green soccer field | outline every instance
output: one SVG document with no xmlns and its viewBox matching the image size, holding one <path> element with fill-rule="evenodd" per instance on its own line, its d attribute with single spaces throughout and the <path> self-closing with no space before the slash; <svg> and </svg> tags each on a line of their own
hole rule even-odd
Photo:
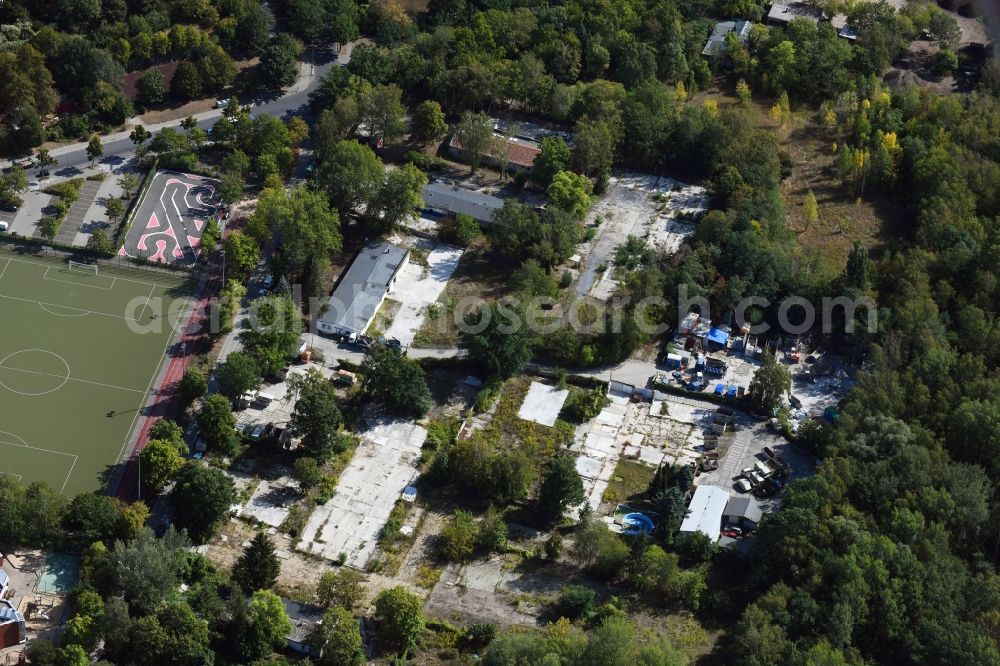
<svg viewBox="0 0 1000 666">
<path fill-rule="evenodd" d="M 67 495 L 96 490 L 105 482 L 105 474 L 122 458 L 130 433 L 139 419 L 184 307 L 187 283 L 176 277 L 134 270 L 101 266 L 98 272 L 68 266 L 63 260 L 0 251 L 0 473 L 15 475 L 25 482 L 42 481 Z"/>
</svg>

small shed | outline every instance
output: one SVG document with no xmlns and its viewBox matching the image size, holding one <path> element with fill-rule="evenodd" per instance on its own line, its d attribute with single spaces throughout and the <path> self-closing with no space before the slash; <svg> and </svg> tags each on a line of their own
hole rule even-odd
<svg viewBox="0 0 1000 666">
<path fill-rule="evenodd" d="M 760 523 L 763 513 L 761 506 L 757 500 L 751 497 L 733 497 L 728 500 L 723 514 L 723 518 L 727 523 L 755 529 Z"/>
</svg>

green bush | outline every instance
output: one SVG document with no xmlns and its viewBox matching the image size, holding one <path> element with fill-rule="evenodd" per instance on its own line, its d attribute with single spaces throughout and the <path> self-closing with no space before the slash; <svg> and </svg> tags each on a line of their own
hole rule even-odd
<svg viewBox="0 0 1000 666">
<path fill-rule="evenodd" d="M 401 529 L 403 526 L 408 512 L 407 503 L 402 500 L 397 500 L 388 518 L 379 535 L 378 540 L 379 545 L 384 549 L 390 548 L 398 541 L 402 538 Z"/>
<path fill-rule="evenodd" d="M 331 499 L 336 489 L 336 484 L 337 480 L 335 477 L 327 476 L 320 481 L 318 494 L 315 499 L 315 503 L 318 505 L 322 505 Z"/>
<path fill-rule="evenodd" d="M 462 648 L 467 651 L 474 652 L 480 651 L 495 640 L 497 633 L 497 629 L 495 625 L 487 623 L 477 623 L 469 626 L 467 630 L 461 639 Z"/>
<path fill-rule="evenodd" d="M 448 219 L 441 225 L 439 235 L 442 240 L 451 244 L 466 247 L 480 237 L 483 233 L 477 221 L 470 216 L 463 214 L 459 214 L 453 219 Z"/>
<path fill-rule="evenodd" d="M 473 408 L 474 412 L 478 414 L 488 411 L 499 395 L 502 385 L 499 381 L 489 381 L 478 393 Z"/>
<path fill-rule="evenodd" d="M 590 614 L 593 610 L 595 599 L 595 592 L 589 588 L 578 585 L 571 585 L 564 590 L 560 596 L 557 605 L 558 611 L 560 615 L 569 619 L 576 619 L 584 616 Z"/>
<path fill-rule="evenodd" d="M 508 539 L 508 527 L 501 514 L 497 511 L 491 508 L 486 514 L 478 526 L 478 533 L 476 539 L 477 548 L 482 551 L 493 552 L 501 551 L 506 547 Z"/>
<path fill-rule="evenodd" d="M 610 402 L 606 395 L 603 387 L 597 387 L 587 390 L 583 390 L 572 387 L 560 414 L 560 418 L 576 423 L 581 423 L 596 417 L 601 411 Z"/>
<path fill-rule="evenodd" d="M 422 171 L 426 172 L 443 170 L 447 164 L 443 159 L 417 151 L 409 151 L 403 155 L 404 161 L 416 167 Z"/>
<path fill-rule="evenodd" d="M 44 191 L 49 194 L 65 199 L 69 199 L 70 201 L 74 201 L 78 198 L 80 189 L 83 181 L 79 178 L 48 186 Z"/>
<path fill-rule="evenodd" d="M 475 553 L 478 539 L 478 527 L 472 515 L 469 512 L 458 510 L 449 519 L 439 535 L 439 551 L 444 558 L 450 561 L 462 562 L 469 561 Z"/>
<path fill-rule="evenodd" d="M 49 240 L 54 239 L 58 234 L 61 228 L 62 222 L 61 218 L 53 216 L 46 216 L 38 225 L 40 236 Z"/>
</svg>

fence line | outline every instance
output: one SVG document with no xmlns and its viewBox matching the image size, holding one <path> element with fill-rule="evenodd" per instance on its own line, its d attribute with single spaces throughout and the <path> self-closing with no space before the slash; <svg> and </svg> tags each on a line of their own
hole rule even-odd
<svg viewBox="0 0 1000 666">
<path fill-rule="evenodd" d="M 20 236 L 2 236 L 0 240 L 0 248 L 11 251 L 66 260 L 70 259 L 85 260 L 100 266 L 183 277 L 191 275 L 192 267 L 167 263 L 152 262 L 144 259 L 119 256 L 108 256 L 95 250 Z"/>
</svg>

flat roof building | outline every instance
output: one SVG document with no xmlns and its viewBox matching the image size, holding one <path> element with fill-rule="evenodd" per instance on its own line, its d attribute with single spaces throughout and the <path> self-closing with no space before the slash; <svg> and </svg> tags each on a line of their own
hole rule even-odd
<svg viewBox="0 0 1000 666">
<path fill-rule="evenodd" d="M 462 214 L 467 215 L 483 224 L 491 224 L 496 211 L 502 208 L 504 204 L 503 199 L 446 183 L 432 182 L 427 184 L 422 192 L 424 203 L 426 208 L 445 214 L 457 215 Z"/>
<path fill-rule="evenodd" d="M 776 0 L 769 9 L 766 19 L 768 23 L 779 25 L 785 25 L 795 19 L 800 18 L 806 19 L 816 23 L 822 18 L 822 12 L 818 9 L 805 3 L 800 1 Z"/>
<path fill-rule="evenodd" d="M 706 534 L 714 544 L 720 537 L 722 516 L 729 500 L 729 494 L 725 489 L 715 486 L 701 485 L 696 487 L 694 495 L 688 507 L 688 512 L 680 527 L 679 532 L 701 532 Z"/>
<path fill-rule="evenodd" d="M 763 515 L 763 511 L 759 503 L 755 498 L 747 497 L 733 497 L 728 500 L 722 516 L 731 524 L 737 524 L 755 528 L 760 522 Z"/>
<path fill-rule="evenodd" d="M 335 335 L 364 334 L 394 284 L 399 272 L 407 263 L 409 251 L 385 242 L 370 242 L 363 247 L 341 279 L 329 300 L 327 308 L 318 321 L 317 326 L 320 332 Z"/>
<path fill-rule="evenodd" d="M 733 20 L 717 22 L 702 52 L 702 55 L 711 57 L 725 53 L 726 37 L 729 33 L 735 33 L 740 40 L 745 44 L 749 36 L 752 25 L 750 21 L 741 19 L 737 20 Z"/>
</svg>

